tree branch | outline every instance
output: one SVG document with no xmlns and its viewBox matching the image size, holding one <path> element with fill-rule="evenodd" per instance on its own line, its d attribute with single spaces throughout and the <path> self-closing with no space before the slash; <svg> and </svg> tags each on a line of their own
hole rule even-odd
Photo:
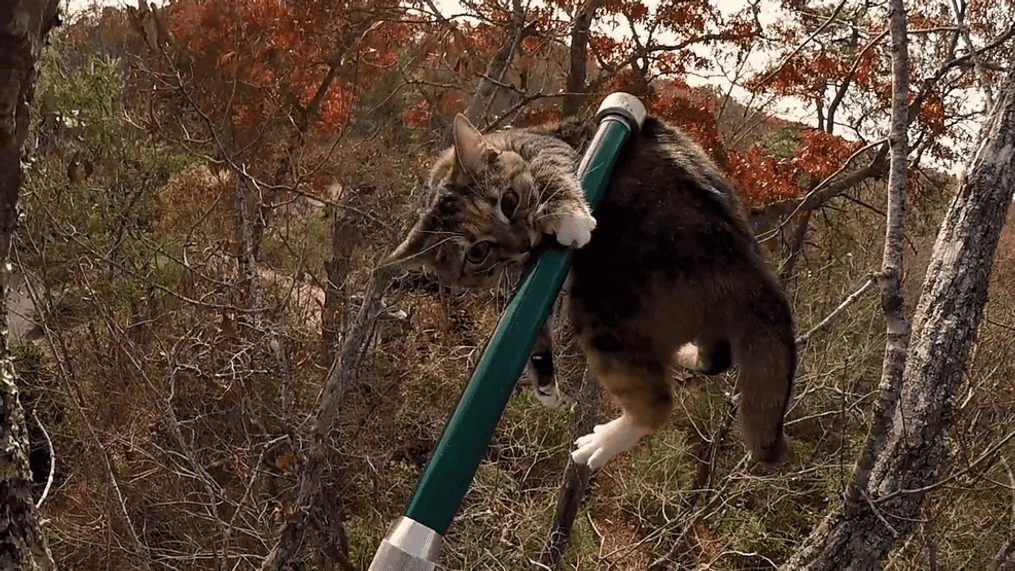
<svg viewBox="0 0 1015 571">
<path fill-rule="evenodd" d="M 382 308 L 382 296 L 390 280 L 386 271 L 378 270 L 371 278 L 364 296 L 363 304 L 348 334 L 325 379 L 314 416 L 310 420 L 310 446 L 306 461 L 301 467 L 297 498 L 292 515 L 283 527 L 278 540 L 261 565 L 262 571 L 283 569 L 304 543 L 307 527 L 318 504 L 322 492 L 320 479 L 327 461 L 327 442 L 333 423 L 346 392 L 358 376 L 358 367 L 362 357 L 366 351 L 375 320 Z"/>
<path fill-rule="evenodd" d="M 821 321 L 806 332 L 796 338 L 796 344 L 799 352 L 804 348 L 813 334 L 823 328 L 835 318 L 840 313 L 862 296 L 865 291 L 873 284 L 878 276 L 872 275 L 866 279 L 862 286 L 848 296 L 830 313 Z"/>
<path fill-rule="evenodd" d="M 586 464 L 578 465 L 569 457 L 563 482 L 560 488 L 554 520 L 551 525 L 549 535 L 539 560 L 540 564 L 550 569 L 556 569 L 569 541 L 575 517 L 588 488 L 591 472 Z M 574 439 L 592 431 L 596 418 L 599 385 L 591 371 L 586 367 L 579 393 L 572 432 Z"/>
</svg>

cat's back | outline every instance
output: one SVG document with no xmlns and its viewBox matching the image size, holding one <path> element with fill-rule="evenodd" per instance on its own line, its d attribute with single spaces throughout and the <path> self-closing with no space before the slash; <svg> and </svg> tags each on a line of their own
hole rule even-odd
<svg viewBox="0 0 1015 571">
<path fill-rule="evenodd" d="M 661 270 L 672 273 L 705 265 L 722 265 L 754 259 L 756 245 L 744 218 L 740 204 L 723 176 L 701 148 L 680 130 L 650 116 L 641 131 L 628 146 L 615 169 L 610 187 L 596 210 L 597 227 L 585 255 L 575 256 L 579 272 L 586 262 L 607 259 L 630 270 L 648 271 Z"/>
</svg>

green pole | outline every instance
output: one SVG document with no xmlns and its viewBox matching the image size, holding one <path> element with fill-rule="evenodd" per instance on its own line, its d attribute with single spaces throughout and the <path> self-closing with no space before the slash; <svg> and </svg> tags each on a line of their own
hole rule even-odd
<svg viewBox="0 0 1015 571">
<path fill-rule="evenodd" d="M 371 571 L 386 569 L 424 570 L 434 568 L 440 542 L 467 491 L 495 428 L 529 356 L 535 338 L 546 318 L 570 266 L 571 251 L 555 244 L 542 253 L 522 282 L 498 324 L 460 400 L 419 480 L 402 519 L 391 529 L 370 567 Z M 613 93 L 605 99 L 598 112 L 599 127 L 578 168 L 578 175 L 590 206 L 594 209 L 605 191 L 613 168 L 625 143 L 631 134 L 640 128 L 646 114 L 639 99 L 625 93 Z"/>
</svg>

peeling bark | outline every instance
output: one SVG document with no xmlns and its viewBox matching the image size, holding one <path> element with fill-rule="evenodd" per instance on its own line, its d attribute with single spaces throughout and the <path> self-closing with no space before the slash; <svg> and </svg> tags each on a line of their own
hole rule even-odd
<svg viewBox="0 0 1015 571">
<path fill-rule="evenodd" d="M 45 34 L 55 22 L 58 6 L 58 0 L 10 0 L 0 3 L 0 300 L 5 296 L 8 257 L 17 217 L 16 205 L 21 180 L 20 151 L 28 130 L 30 105 L 33 99 L 36 74 L 35 66 Z M 7 314 L 0 310 L 0 569 L 48 570 L 54 567 L 46 536 L 39 526 L 31 496 L 31 477 L 28 459 L 28 443 L 24 415 L 18 397 L 15 375 L 7 345 Z"/>
<path fill-rule="evenodd" d="M 821 522 L 783 569 L 871 569 L 919 519 L 921 501 L 947 469 L 948 452 L 946 433 L 952 423 L 952 399 L 962 377 L 965 361 L 985 305 L 996 246 L 1015 187 L 1015 59 L 998 93 L 997 101 L 981 131 L 978 149 L 941 225 L 914 318 L 910 345 L 900 392 L 888 408 L 882 442 L 873 458 L 866 482 L 844 501 L 844 505 Z"/>
</svg>

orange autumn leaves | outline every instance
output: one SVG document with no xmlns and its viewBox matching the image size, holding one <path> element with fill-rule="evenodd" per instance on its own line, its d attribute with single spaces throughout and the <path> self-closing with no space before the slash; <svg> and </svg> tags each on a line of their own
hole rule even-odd
<svg viewBox="0 0 1015 571">
<path fill-rule="evenodd" d="M 346 123 L 357 94 L 393 65 L 395 59 L 394 47 L 405 40 L 409 32 L 399 25 L 385 23 L 372 27 L 358 37 L 349 37 L 349 30 L 358 27 L 354 16 L 370 10 L 382 10 L 395 2 L 342 2 L 340 6 L 331 1 L 279 2 L 272 0 L 246 0 L 242 2 L 224 2 L 220 0 L 179 0 L 166 6 L 167 23 L 173 35 L 192 59 L 188 68 L 197 83 L 216 84 L 207 93 L 207 108 L 225 104 L 236 128 L 256 127 L 263 119 L 288 113 L 294 101 L 305 108 L 318 99 L 313 117 L 307 117 L 313 128 L 324 133 L 333 131 Z M 335 65 L 336 44 L 346 48 L 339 56 L 359 63 L 354 81 L 335 81 L 322 93 L 318 93 L 331 65 Z"/>
</svg>

